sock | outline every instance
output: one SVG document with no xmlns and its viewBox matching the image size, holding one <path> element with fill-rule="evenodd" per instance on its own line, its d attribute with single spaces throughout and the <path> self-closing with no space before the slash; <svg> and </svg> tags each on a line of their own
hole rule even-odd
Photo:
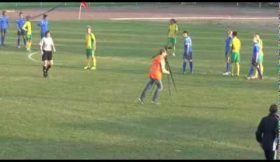
<svg viewBox="0 0 280 162">
<path fill-rule="evenodd" d="M 30 49 L 30 41 L 27 41 L 26 48 L 29 49 Z"/>
<path fill-rule="evenodd" d="M 252 65 L 251 68 L 250 68 L 248 76 L 251 77 L 253 75 L 254 69 Z"/>
<path fill-rule="evenodd" d="M 93 67 L 96 67 L 96 60 L 95 55 L 92 59 L 93 63 Z"/>
<path fill-rule="evenodd" d="M 240 72 L 240 64 L 238 63 L 236 63 L 237 71 L 237 76 L 239 76 Z"/>
<path fill-rule="evenodd" d="M 229 63 L 226 63 L 226 72 L 229 72 Z"/>
<path fill-rule="evenodd" d="M 258 74 L 259 77 L 258 78 L 262 79 L 262 75 L 261 70 L 260 68 L 257 68 L 257 71 L 259 75 Z"/>
<path fill-rule="evenodd" d="M 257 78 L 258 76 L 258 71 L 256 69 L 255 72 L 254 77 Z"/>
<path fill-rule="evenodd" d="M 1 36 L 1 43 L 3 46 L 4 42 L 4 36 Z"/>
<path fill-rule="evenodd" d="M 183 72 L 186 72 L 186 66 L 187 64 L 184 60 L 183 65 Z"/>
<path fill-rule="evenodd" d="M 20 37 L 18 37 L 17 42 L 17 46 L 20 46 Z"/>
<path fill-rule="evenodd" d="M 172 51 L 173 49 L 173 53 L 175 53 L 176 48 L 174 44 Z"/>
<path fill-rule="evenodd" d="M 2 39 L 2 44 L 4 44 L 5 38 L 5 36 L 2 37 L 3 41 Z"/>
<path fill-rule="evenodd" d="M 235 64 L 233 62 L 231 70 L 231 74 L 234 75 Z"/>
<path fill-rule="evenodd" d="M 191 62 L 193 61 L 189 62 L 190 66 L 190 71 L 193 72 L 193 62 Z"/>
<path fill-rule="evenodd" d="M 23 38 L 24 44 L 26 47 L 26 40 L 27 39 Z"/>
<path fill-rule="evenodd" d="M 262 65 L 261 63 L 260 68 L 261 73 L 263 76 L 264 68 L 263 63 Z"/>
<path fill-rule="evenodd" d="M 90 66 L 91 59 L 89 57 L 87 60 L 87 67 L 91 67 Z"/>
</svg>

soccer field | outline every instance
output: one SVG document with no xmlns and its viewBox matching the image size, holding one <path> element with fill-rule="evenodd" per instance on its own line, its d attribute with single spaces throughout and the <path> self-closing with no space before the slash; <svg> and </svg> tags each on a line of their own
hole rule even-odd
<svg viewBox="0 0 280 162">
<path fill-rule="evenodd" d="M 147 81 L 151 59 L 167 41 L 167 30 L 168 22 L 95 20 L 89 21 L 50 21 L 50 28 L 57 50 L 54 56 L 54 67 L 50 70 L 48 79 L 43 79 L 39 50 L 39 28 L 33 22 L 33 51 L 29 54 L 24 48 L 16 49 L 16 35 L 15 22 L 10 24 L 5 47 L 0 47 L 0 126 L 0 159 L 263 159 L 264 155 L 259 145 L 255 139 L 255 131 L 261 117 L 267 114 L 269 105 L 277 102 L 277 25 L 273 25 L 255 21 L 234 23 L 226 21 L 195 21 L 179 22 L 180 33 L 178 39 L 176 57 L 169 56 L 169 60 L 178 90 L 177 94 L 171 86 L 172 96 L 169 97 L 167 75 L 163 79 L 164 89 L 160 94 L 159 100 L 162 105 L 154 105 L 150 103 L 152 93 L 148 93 L 145 105 L 140 105 L 137 100 Z M 225 68 L 224 59 L 224 49 L 225 33 L 228 28 L 238 31 L 242 45 L 241 50 L 241 74 L 239 78 L 222 76 Z M 252 40 L 254 32 L 259 32 L 263 37 L 265 57 L 264 64 L 265 69 L 264 80 L 246 80 L 250 65 L 250 60 L 252 48 Z M 84 70 L 85 56 L 84 38 L 87 25 L 92 25 L 97 39 L 97 71 Z M 193 43 L 194 74 L 182 74 L 182 38 L 181 34 L 183 30 L 189 30 Z"/>
</svg>

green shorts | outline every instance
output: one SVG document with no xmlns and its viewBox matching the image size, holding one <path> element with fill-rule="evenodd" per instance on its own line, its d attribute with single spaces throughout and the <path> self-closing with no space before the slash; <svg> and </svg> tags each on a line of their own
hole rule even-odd
<svg viewBox="0 0 280 162">
<path fill-rule="evenodd" d="M 238 52 L 232 52 L 231 55 L 231 63 L 239 63 L 240 61 L 240 53 Z"/>
<path fill-rule="evenodd" d="M 87 57 L 91 57 L 94 56 L 94 52 L 93 49 L 86 49 L 86 55 Z"/>
<path fill-rule="evenodd" d="M 32 34 L 27 34 L 26 36 L 27 40 L 31 40 L 32 38 Z"/>
<path fill-rule="evenodd" d="M 169 37 L 167 41 L 167 43 L 177 44 L 176 43 L 176 38 Z"/>
</svg>

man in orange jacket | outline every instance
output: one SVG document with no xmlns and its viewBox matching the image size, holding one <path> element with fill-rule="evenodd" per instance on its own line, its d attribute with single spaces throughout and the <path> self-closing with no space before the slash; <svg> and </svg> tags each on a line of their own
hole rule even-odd
<svg viewBox="0 0 280 162">
<path fill-rule="evenodd" d="M 159 92 L 163 89 L 162 78 L 162 74 L 170 74 L 170 72 L 166 70 L 165 65 L 165 59 L 167 56 L 167 51 L 164 49 L 160 49 L 159 53 L 155 56 L 154 56 L 152 60 L 152 64 L 150 68 L 149 79 L 148 84 L 147 82 L 146 86 L 141 94 L 140 98 L 138 99 L 141 104 L 144 104 L 144 99 L 148 90 L 151 88 L 154 83 L 157 85 L 157 88 L 153 96 L 152 101 L 153 104 L 157 104 L 157 102 L 156 102 Z"/>
</svg>

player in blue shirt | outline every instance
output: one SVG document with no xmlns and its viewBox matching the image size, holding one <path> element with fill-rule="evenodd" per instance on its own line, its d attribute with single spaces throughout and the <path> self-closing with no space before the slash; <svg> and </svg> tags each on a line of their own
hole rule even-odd
<svg viewBox="0 0 280 162">
<path fill-rule="evenodd" d="M 232 31 L 228 31 L 228 35 L 225 42 L 225 53 L 226 65 L 226 69 L 225 73 L 222 74 L 224 75 L 230 75 L 230 58 L 231 50 L 230 45 L 232 38 Z"/>
<path fill-rule="evenodd" d="M 251 62 L 251 67 L 249 71 L 248 78 L 247 76 L 248 81 L 250 79 L 255 79 L 253 72 L 254 74 L 254 69 L 256 69 L 258 72 L 259 79 L 262 79 L 262 74 L 260 68 L 260 59 L 261 51 L 260 46 L 256 37 L 254 37 L 253 40 L 253 50 Z"/>
<path fill-rule="evenodd" d="M 187 62 L 189 62 L 190 70 L 191 73 L 193 73 L 193 68 L 192 53 L 192 41 L 190 37 L 187 35 L 189 34 L 188 31 L 184 31 L 183 34 L 184 46 L 183 61 L 183 73 L 186 73 L 186 68 Z"/>
<path fill-rule="evenodd" d="M 4 45 L 4 43 L 7 31 L 8 25 L 9 24 L 8 21 L 8 17 L 6 15 L 6 11 L 3 11 L 2 13 L 2 17 L 0 19 L 0 26 L 1 36 L 1 40 L 0 44 L 3 45 Z"/>
<path fill-rule="evenodd" d="M 20 48 L 20 37 L 22 37 L 24 44 L 25 47 L 26 45 L 26 41 L 25 32 L 22 28 L 25 22 L 25 20 L 23 16 L 23 14 L 21 11 L 19 14 L 19 18 L 16 22 L 17 32 L 18 39 L 17 37 L 17 47 Z"/>
<path fill-rule="evenodd" d="M 43 17 L 38 24 L 39 27 L 40 25 L 41 31 L 41 40 L 45 35 L 45 34 L 49 29 L 48 28 L 48 24 L 47 15 L 45 14 L 44 13 Z"/>
</svg>

